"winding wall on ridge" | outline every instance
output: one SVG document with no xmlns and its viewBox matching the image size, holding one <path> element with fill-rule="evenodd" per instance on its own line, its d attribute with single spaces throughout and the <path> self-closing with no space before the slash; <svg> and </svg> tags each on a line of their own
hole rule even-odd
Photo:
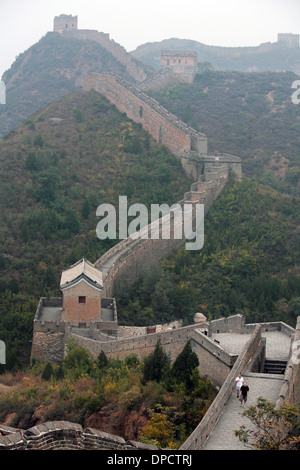
<svg viewBox="0 0 300 470">
<path fill-rule="evenodd" d="M 86 76 L 84 83 L 84 89 L 89 90 L 93 89 L 102 94 L 122 112 L 126 113 L 128 117 L 137 123 L 142 124 L 143 128 L 151 134 L 156 141 L 164 145 L 173 153 L 178 156 L 184 153 L 195 152 L 199 155 L 207 155 L 207 139 L 205 135 L 198 132 L 181 121 L 174 115 L 168 111 L 156 101 L 119 76 L 107 73 L 103 74 L 92 73 Z M 193 166 L 189 164 L 186 159 L 182 158 L 181 162 L 187 174 L 190 174 L 196 180 L 198 175 L 195 175 Z"/>
</svg>

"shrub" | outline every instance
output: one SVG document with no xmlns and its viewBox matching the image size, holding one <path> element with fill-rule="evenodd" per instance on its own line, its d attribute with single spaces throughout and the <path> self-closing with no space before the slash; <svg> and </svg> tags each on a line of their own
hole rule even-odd
<svg viewBox="0 0 300 470">
<path fill-rule="evenodd" d="M 53 366 L 49 363 L 48 362 L 45 366 L 41 376 L 43 380 L 50 380 L 50 379 L 53 375 Z"/>
</svg>

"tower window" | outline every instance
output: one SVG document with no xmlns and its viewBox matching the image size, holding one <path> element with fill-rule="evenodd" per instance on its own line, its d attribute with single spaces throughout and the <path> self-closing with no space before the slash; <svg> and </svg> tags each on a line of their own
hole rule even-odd
<svg viewBox="0 0 300 470">
<path fill-rule="evenodd" d="M 86 297 L 84 296 L 79 296 L 78 299 L 78 303 L 85 304 L 86 302 Z"/>
</svg>

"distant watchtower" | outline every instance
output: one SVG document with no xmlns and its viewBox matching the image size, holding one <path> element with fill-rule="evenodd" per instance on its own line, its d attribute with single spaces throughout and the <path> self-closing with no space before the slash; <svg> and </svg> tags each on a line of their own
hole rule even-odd
<svg viewBox="0 0 300 470">
<path fill-rule="evenodd" d="M 161 67 L 171 67 L 179 70 L 185 67 L 197 67 L 198 61 L 196 52 L 188 51 L 190 52 L 178 51 L 161 51 Z"/>
<path fill-rule="evenodd" d="M 198 68 L 198 62 L 197 53 L 192 51 L 161 51 L 161 70 L 166 71 L 168 70 L 179 77 L 182 78 L 189 83 L 192 83 L 197 72 Z"/>
<path fill-rule="evenodd" d="M 78 17 L 76 16 L 61 14 L 60 16 L 56 16 L 54 19 L 54 26 L 53 31 L 61 33 L 65 31 L 70 31 L 79 29 L 78 28 Z"/>
<path fill-rule="evenodd" d="M 300 46 L 300 36 L 299 34 L 283 33 L 279 33 L 278 36 L 278 43 L 284 44 L 286 47 L 291 48 L 299 48 Z"/>
</svg>

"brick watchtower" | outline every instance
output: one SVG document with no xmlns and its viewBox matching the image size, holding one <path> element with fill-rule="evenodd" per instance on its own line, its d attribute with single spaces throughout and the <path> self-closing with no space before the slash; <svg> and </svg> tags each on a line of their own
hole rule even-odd
<svg viewBox="0 0 300 470">
<path fill-rule="evenodd" d="M 193 67 L 197 68 L 198 61 L 197 57 L 197 53 L 192 51 L 161 51 L 161 68 L 166 67 L 171 67 L 177 69 L 181 69 L 185 67 Z"/>
<path fill-rule="evenodd" d="M 91 264 L 90 262 L 83 258 L 68 269 L 62 272 L 60 286 L 63 295 L 62 308 L 62 321 L 67 321 L 72 326 L 78 326 L 82 325 L 89 326 L 91 321 L 96 321 L 100 322 L 101 318 L 101 302 L 103 286 L 102 279 L 102 273 Z"/>
<path fill-rule="evenodd" d="M 76 16 L 61 14 L 60 16 L 56 16 L 54 19 L 54 26 L 53 31 L 56 32 L 63 33 L 61 32 L 68 31 L 77 30 L 78 26 L 78 17 Z"/>
</svg>

